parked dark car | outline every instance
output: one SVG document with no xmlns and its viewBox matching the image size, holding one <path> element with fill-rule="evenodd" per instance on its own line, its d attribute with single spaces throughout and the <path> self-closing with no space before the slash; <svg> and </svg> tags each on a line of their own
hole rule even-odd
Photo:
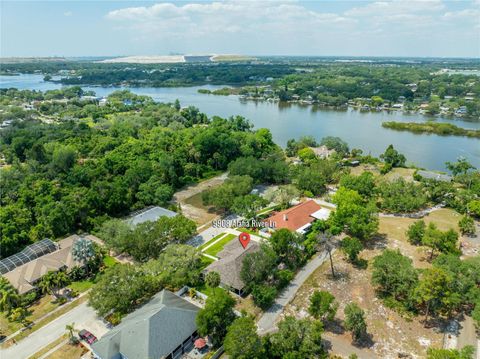
<svg viewBox="0 0 480 359">
<path fill-rule="evenodd" d="M 97 341 L 97 339 L 92 333 L 87 330 L 83 329 L 84 330 L 79 331 L 79 337 L 84 340 L 90 345 Z"/>
</svg>

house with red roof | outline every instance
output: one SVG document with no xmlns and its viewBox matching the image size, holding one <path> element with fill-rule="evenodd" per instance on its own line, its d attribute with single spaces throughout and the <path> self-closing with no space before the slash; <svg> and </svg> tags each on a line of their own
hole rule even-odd
<svg viewBox="0 0 480 359">
<path fill-rule="evenodd" d="M 311 223 L 317 219 L 326 220 L 330 214 L 330 210 L 326 208 L 321 207 L 318 203 L 313 200 L 308 200 L 290 208 L 276 213 L 267 219 L 266 222 L 271 224 L 272 230 L 283 228 L 303 234 L 307 232 L 311 225 Z"/>
</svg>

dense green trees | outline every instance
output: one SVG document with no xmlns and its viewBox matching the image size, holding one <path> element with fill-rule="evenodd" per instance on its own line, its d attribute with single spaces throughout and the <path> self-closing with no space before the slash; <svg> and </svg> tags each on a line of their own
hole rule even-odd
<svg viewBox="0 0 480 359">
<path fill-rule="evenodd" d="M 358 262 L 358 257 L 359 253 L 363 250 L 363 245 L 361 241 L 356 238 L 346 237 L 341 241 L 341 245 L 340 246 L 342 250 L 345 254 L 350 262 L 354 264 Z"/>
<path fill-rule="evenodd" d="M 390 297 L 400 302 L 409 300 L 412 294 L 413 289 L 416 287 L 418 279 L 418 274 L 412 264 L 412 260 L 402 255 L 399 250 L 394 250 L 386 249 L 382 254 L 374 258 L 373 265 L 372 282 L 376 287 L 382 297 Z"/>
<path fill-rule="evenodd" d="M 444 315 L 449 316 L 455 313 L 465 312 L 467 313 L 476 308 L 480 300 L 480 291 L 478 286 L 480 282 L 480 261 L 478 257 L 462 260 L 455 254 L 443 254 L 437 257 L 432 263 L 432 267 L 420 270 L 415 269 L 412 265 L 412 260 L 404 256 L 397 250 L 396 251 L 387 249 L 380 255 L 374 258 L 373 264 L 372 281 L 381 297 L 386 301 L 387 305 L 397 308 L 401 308 L 412 313 L 424 313 L 427 321 L 430 316 Z"/>
<path fill-rule="evenodd" d="M 253 187 L 253 181 L 251 177 L 247 175 L 241 176 L 231 176 L 221 185 L 203 192 L 202 197 L 204 204 L 211 205 L 218 210 L 227 211 L 233 208 L 235 201 L 238 201 L 240 196 L 245 196 L 249 194 Z M 243 208 L 244 203 L 237 202 L 237 207 Z M 252 203 L 252 201 L 247 198 L 245 201 Z M 255 197 L 249 197 L 250 199 Z"/>
<path fill-rule="evenodd" d="M 141 268 L 123 264 L 117 265 L 106 270 L 97 283 L 92 289 L 89 296 L 89 305 L 93 307 L 100 316 L 104 316 L 113 311 L 120 314 L 125 314 L 135 309 L 137 305 L 147 300 L 159 289 L 152 278 L 144 274 Z"/>
<path fill-rule="evenodd" d="M 384 168 L 382 170 L 383 174 L 389 172 L 391 168 L 398 167 L 404 167 L 406 163 L 406 157 L 402 154 L 401 154 L 396 150 L 394 149 L 393 145 L 389 145 L 385 151 L 380 157 L 384 162 L 385 164 Z"/>
<path fill-rule="evenodd" d="M 356 303 L 352 302 L 347 305 L 344 310 L 345 318 L 345 328 L 350 331 L 351 331 L 353 340 L 354 342 L 358 342 L 365 338 L 367 331 L 367 325 L 365 319 L 365 313 Z"/>
<path fill-rule="evenodd" d="M 327 354 L 323 346 L 322 339 L 323 327 L 321 321 L 314 321 L 306 319 L 302 319 L 298 320 L 290 316 L 286 316 L 278 325 L 278 332 L 267 336 L 265 340 L 266 351 L 270 357 L 275 358 L 326 358 Z"/>
<path fill-rule="evenodd" d="M 337 205 L 337 209 L 331 216 L 329 220 L 332 225 L 332 229 L 335 234 L 344 231 L 348 234 L 361 240 L 368 239 L 376 233 L 378 229 L 378 215 L 376 205 L 372 202 L 365 203 L 362 197 L 356 191 L 341 187 L 340 188 L 331 200 Z"/>
<path fill-rule="evenodd" d="M 455 230 L 451 229 L 447 231 L 442 231 L 437 228 L 436 224 L 432 222 L 427 226 L 423 220 L 419 220 L 410 225 L 406 233 L 409 242 L 415 245 L 424 245 L 431 248 L 430 256 L 430 260 L 433 259 L 435 252 L 459 254 L 459 249 L 457 248 L 458 234 Z"/>
<path fill-rule="evenodd" d="M 367 171 L 358 176 L 350 175 L 343 176 L 340 181 L 340 186 L 357 192 L 366 198 L 369 198 L 373 196 L 375 188 L 375 181 L 374 177 L 372 173 Z"/>
<path fill-rule="evenodd" d="M 425 234 L 426 225 L 424 221 L 423 220 L 419 220 L 417 221 L 416 221 L 408 227 L 406 234 L 409 242 L 414 245 L 418 245 L 422 244 L 423 238 Z"/>
<path fill-rule="evenodd" d="M 208 335 L 211 337 L 214 346 L 217 347 L 221 345 L 227 333 L 227 328 L 231 325 L 235 318 L 235 313 L 232 311 L 236 301 L 231 297 L 229 293 L 219 287 L 212 290 L 211 294 L 207 299 L 204 308 L 198 312 L 196 320 L 199 334 L 203 336 Z"/>
<path fill-rule="evenodd" d="M 310 304 L 308 310 L 309 314 L 313 316 L 316 319 L 332 321 L 334 318 L 338 308 L 338 304 L 335 300 L 335 297 L 330 293 L 326 291 L 314 291 L 310 298 Z"/>
<path fill-rule="evenodd" d="M 406 182 L 403 178 L 399 178 L 393 181 L 384 181 L 379 186 L 379 192 L 381 196 L 380 207 L 382 209 L 389 212 L 399 213 L 406 212 L 412 212 L 421 209 L 427 205 L 427 197 L 421 185 L 417 185 L 412 182 Z"/>
<path fill-rule="evenodd" d="M 166 247 L 157 259 L 153 259 L 148 262 L 138 266 L 119 264 L 107 269 L 92 289 L 89 298 L 89 303 L 99 315 L 103 316 L 111 312 L 115 313 L 120 316 L 135 310 L 138 305 L 146 301 L 157 292 L 164 288 L 176 290 L 186 285 L 195 286 L 201 281 L 200 273 L 202 268 L 201 257 L 196 249 L 187 245 L 172 244 Z"/>
<path fill-rule="evenodd" d="M 463 235 L 474 235 L 476 231 L 476 228 L 475 223 L 472 217 L 468 216 L 463 216 L 460 220 L 458 224 L 460 231 Z"/>
<path fill-rule="evenodd" d="M 289 181 L 289 171 L 288 166 L 280 155 L 276 154 L 264 159 L 258 159 L 252 156 L 239 158 L 229 164 L 228 168 L 230 175 L 241 175 L 239 176 L 247 175 L 253 178 L 255 183 L 264 183 L 281 184 Z M 273 142 L 268 144 L 273 150 L 274 146 Z"/>
<path fill-rule="evenodd" d="M 261 339 L 256 332 L 256 326 L 254 320 L 250 317 L 246 316 L 235 319 L 228 329 L 224 342 L 225 351 L 231 359 L 257 359 L 264 358 L 265 353 L 263 348 Z"/>
<path fill-rule="evenodd" d="M 79 229 L 88 231 L 94 228 L 108 216 L 122 216 L 149 205 L 166 205 L 176 188 L 209 175 L 215 170 L 225 170 L 229 162 L 239 157 L 267 158 L 278 149 L 267 130 L 252 131 L 247 121 L 238 117 L 227 119 L 216 118 L 209 120 L 196 109 L 177 110 L 174 106 L 154 103 L 151 99 L 124 91 L 113 93 L 108 98 L 108 105 L 101 107 L 77 99 L 78 92 L 71 94 L 63 90 L 54 95 L 71 100 L 45 103 L 48 108 L 35 110 L 43 114 L 52 110 L 48 115 L 59 119 L 70 118 L 54 124 L 45 124 L 33 119 L 15 123 L 1 132 L 0 149 L 11 166 L 1 169 L 0 184 L 4 192 L 0 201 L 0 229 L 2 233 L 2 255 L 6 256 L 17 251 L 30 242 L 47 237 L 58 237 Z M 282 177 L 286 166 L 275 160 L 271 161 L 273 177 Z M 10 96 L 38 97 L 42 98 L 51 94 L 24 91 Z M 92 111 L 98 111 L 94 119 Z"/>
<path fill-rule="evenodd" d="M 149 221 L 132 226 L 125 222 L 115 219 L 104 222 L 100 228 L 98 235 L 104 240 L 108 247 L 119 253 L 125 252 L 133 256 L 134 259 L 143 262 L 149 259 L 157 257 L 168 244 L 175 243 L 184 243 L 193 236 L 196 231 L 196 223 L 179 214 L 173 217 L 162 216 L 157 221 L 153 222 Z"/>
</svg>

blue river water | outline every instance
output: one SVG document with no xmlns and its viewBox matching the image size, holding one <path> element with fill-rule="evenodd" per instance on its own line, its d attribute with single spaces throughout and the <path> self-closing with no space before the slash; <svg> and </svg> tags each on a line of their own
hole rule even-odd
<svg viewBox="0 0 480 359">
<path fill-rule="evenodd" d="M 172 102 L 179 98 L 182 106 L 194 105 L 209 116 L 216 115 L 226 117 L 239 114 L 250 120 L 256 128 L 269 128 L 275 141 L 283 147 L 289 139 L 307 135 L 313 136 L 319 140 L 325 136 L 337 136 L 348 142 L 351 148 L 360 148 L 367 154 L 380 155 L 390 143 L 407 157 L 407 161 L 420 167 L 436 170 L 445 171 L 445 161 L 454 161 L 461 156 L 466 157 L 475 167 L 480 168 L 480 139 L 451 136 L 440 136 L 432 134 L 416 134 L 385 129 L 380 124 L 385 121 L 424 122 L 429 118 L 421 115 L 405 115 L 399 112 L 362 112 L 351 109 L 342 111 L 319 109 L 312 106 L 304 106 L 296 104 L 279 105 L 279 103 L 243 101 L 236 96 L 223 96 L 207 95 L 198 93 L 199 88 L 215 89 L 223 86 L 206 86 L 196 87 L 158 88 L 147 87 L 129 88 L 133 93 L 150 96 L 155 100 L 161 102 Z M 17 76 L 0 76 L 0 88 L 14 88 L 46 91 L 62 87 L 58 83 L 44 82 L 41 74 L 24 74 Z M 459 127 L 480 129 L 480 122 L 470 122 L 460 119 L 447 119 L 439 118 L 435 121 L 455 123 Z M 92 87 L 84 86 L 84 90 L 94 90 L 98 96 L 105 96 L 120 88 L 108 87 Z"/>
</svg>

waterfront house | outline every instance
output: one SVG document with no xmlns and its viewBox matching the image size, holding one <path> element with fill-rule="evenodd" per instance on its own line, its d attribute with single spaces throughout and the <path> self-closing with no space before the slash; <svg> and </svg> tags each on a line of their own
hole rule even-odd
<svg viewBox="0 0 480 359">
<path fill-rule="evenodd" d="M 315 154 L 318 157 L 324 159 L 329 158 L 335 151 L 336 150 L 331 150 L 326 147 L 327 146 L 321 145 L 323 146 L 315 147 L 309 147 Z"/>
</svg>

